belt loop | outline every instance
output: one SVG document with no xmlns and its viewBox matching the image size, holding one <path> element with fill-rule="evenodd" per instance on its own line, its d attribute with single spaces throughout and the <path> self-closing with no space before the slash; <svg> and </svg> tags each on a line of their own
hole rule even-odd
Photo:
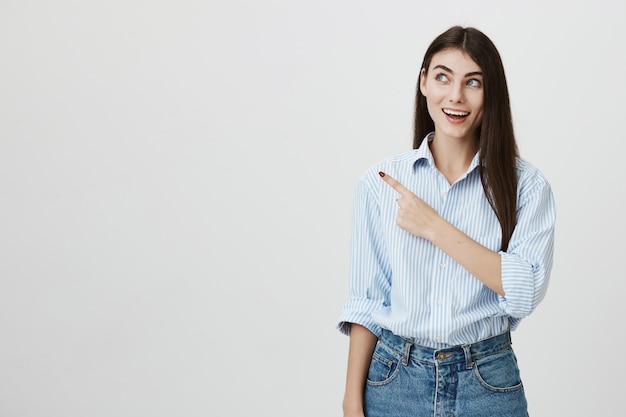
<svg viewBox="0 0 626 417">
<path fill-rule="evenodd" d="M 406 366 L 408 365 L 410 355 L 410 351 L 412 346 L 412 342 L 405 340 L 405 345 L 403 355 L 403 365 Z"/>
<path fill-rule="evenodd" d="M 462 347 L 463 349 L 466 362 L 466 369 L 472 369 L 474 364 L 474 360 L 473 362 L 470 346 L 471 345 L 463 345 Z"/>
</svg>

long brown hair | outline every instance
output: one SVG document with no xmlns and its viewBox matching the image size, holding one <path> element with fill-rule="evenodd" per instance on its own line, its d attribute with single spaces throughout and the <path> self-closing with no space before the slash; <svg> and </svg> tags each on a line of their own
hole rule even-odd
<svg viewBox="0 0 626 417">
<path fill-rule="evenodd" d="M 518 152 L 513 129 L 508 90 L 502 60 L 495 46 L 487 36 L 475 28 L 454 26 L 437 37 L 427 49 L 422 65 L 426 75 L 433 55 L 445 49 L 455 48 L 467 53 L 480 67 L 483 73 L 483 84 L 484 98 L 482 122 L 478 130 L 477 140 L 479 141 L 479 170 L 485 194 L 499 221 L 502 230 L 501 251 L 506 250 L 516 224 L 517 186 L 516 159 Z M 435 129 L 433 120 L 428 113 L 426 99 L 420 91 L 420 80 L 418 76 L 416 97 L 413 147 L 418 148 L 427 134 Z"/>
</svg>

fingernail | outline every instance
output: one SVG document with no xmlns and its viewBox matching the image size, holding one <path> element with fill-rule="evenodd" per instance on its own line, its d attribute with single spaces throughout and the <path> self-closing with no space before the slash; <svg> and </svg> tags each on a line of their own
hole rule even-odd
<svg viewBox="0 0 626 417">
<path fill-rule="evenodd" d="M 379 175 L 382 177 L 386 176 L 385 175 L 385 173 L 381 171 L 380 170 Z"/>
</svg>

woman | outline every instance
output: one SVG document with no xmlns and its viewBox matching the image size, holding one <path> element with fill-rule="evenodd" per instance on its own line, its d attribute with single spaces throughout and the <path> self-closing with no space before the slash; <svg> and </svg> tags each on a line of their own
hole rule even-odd
<svg viewBox="0 0 626 417">
<path fill-rule="evenodd" d="M 338 328 L 350 337 L 346 388 L 343 405 L 345 416 L 389 417 L 428 416 L 528 416 L 526 401 L 509 333 L 534 310 L 545 295 L 552 263 L 555 208 L 549 184 L 537 169 L 518 157 L 503 66 L 497 48 L 480 30 L 458 27 L 451 28 L 435 39 L 426 52 L 418 80 L 416 97 L 414 150 L 380 162 L 360 177 L 355 190 L 350 295 L 341 313 Z"/>
</svg>

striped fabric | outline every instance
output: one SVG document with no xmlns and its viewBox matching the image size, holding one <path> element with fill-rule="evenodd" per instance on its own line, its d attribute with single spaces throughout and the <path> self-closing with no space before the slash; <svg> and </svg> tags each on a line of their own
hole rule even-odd
<svg viewBox="0 0 626 417">
<path fill-rule="evenodd" d="M 517 224 L 506 253 L 501 252 L 504 297 L 489 289 L 441 250 L 425 239 L 417 237 L 399 228 L 396 224 L 398 194 L 379 177 L 379 170 L 389 174 L 429 204 L 443 217 L 473 239 L 495 251 L 499 251 L 501 240 L 500 225 L 484 194 L 477 165 L 477 154 L 466 172 L 452 186 L 436 168 L 426 139 L 421 147 L 380 162 L 366 171 L 357 183 L 354 199 L 349 298 L 340 313 L 338 329 L 348 335 L 351 323 L 361 324 L 379 336 L 383 327 L 397 335 L 412 339 L 418 344 L 436 349 L 475 342 L 515 328 L 521 320 L 532 312 L 545 295 L 552 263 L 555 216 L 555 206 L 549 184 L 538 170 L 523 160 L 518 159 L 518 195 Z"/>
</svg>

